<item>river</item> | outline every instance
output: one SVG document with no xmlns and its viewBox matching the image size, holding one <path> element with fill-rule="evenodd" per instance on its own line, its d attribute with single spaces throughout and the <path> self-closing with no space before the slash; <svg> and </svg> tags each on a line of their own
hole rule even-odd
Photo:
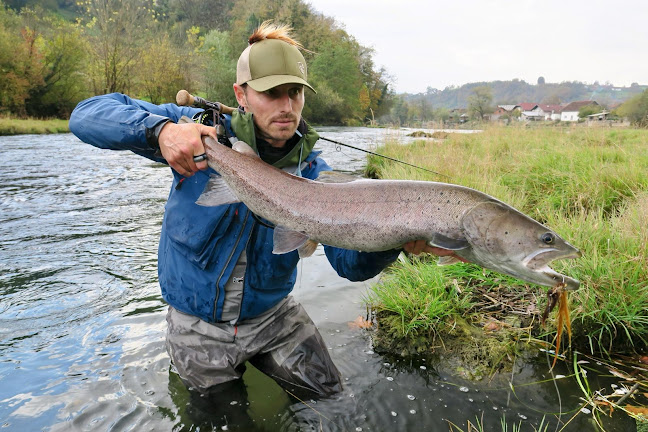
<svg viewBox="0 0 648 432">
<path fill-rule="evenodd" d="M 172 369 L 164 346 L 166 306 L 160 295 L 156 266 L 157 243 L 171 175 L 168 168 L 126 152 L 100 150 L 80 142 L 72 134 L 0 137 L 0 431 L 203 431 L 207 430 L 448 431 L 452 423 L 462 430 L 481 422 L 484 431 L 498 431 L 520 425 L 522 431 L 534 430 L 544 423 L 550 431 L 597 431 L 591 415 L 580 411 L 582 395 L 573 378 L 554 379 L 549 371 L 550 359 L 515 365 L 514 372 L 475 382 L 453 375 L 450 368 L 429 364 L 425 358 L 401 360 L 373 352 L 370 332 L 348 325 L 367 312 L 362 298 L 374 281 L 354 284 L 338 277 L 329 266 L 321 249 L 301 262 L 294 297 L 302 303 L 320 329 L 333 358 L 344 377 L 345 391 L 328 400 L 292 402 L 276 383 L 249 366 L 243 378 L 247 393 L 242 399 L 232 396 L 225 418 L 218 416 L 209 401 L 193 399 Z M 405 133 L 365 128 L 321 128 L 321 135 L 370 150 L 390 137 L 406 140 Z M 322 143 L 323 157 L 335 168 L 349 172 L 361 171 L 365 160 L 364 153 Z M 634 420 L 618 415 L 605 426 L 608 431 L 636 431 Z M 553 373 L 570 375 L 560 364 Z"/>
</svg>

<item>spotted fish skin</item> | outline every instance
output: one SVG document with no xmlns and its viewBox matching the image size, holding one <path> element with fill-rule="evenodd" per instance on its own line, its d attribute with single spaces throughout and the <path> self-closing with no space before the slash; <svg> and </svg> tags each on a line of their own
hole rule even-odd
<svg viewBox="0 0 648 432">
<path fill-rule="evenodd" d="M 348 249 L 372 252 L 399 248 L 409 241 L 425 239 L 430 245 L 454 251 L 456 255 L 486 268 L 513 276 L 528 282 L 549 286 L 564 282 L 569 290 L 578 288 L 579 281 L 554 272 L 548 265 L 553 260 L 579 257 L 580 252 L 554 232 L 521 212 L 493 197 L 468 187 L 438 182 L 400 180 L 376 180 L 364 179 L 340 183 L 327 183 L 298 177 L 263 162 L 247 144 L 239 141 L 230 149 L 209 137 L 205 137 L 204 142 L 209 166 L 221 175 L 214 177 L 197 202 L 202 205 L 218 205 L 242 201 L 256 214 L 276 224 L 274 239 L 274 253 L 284 253 L 298 249 L 302 257 L 310 255 L 317 243 Z M 450 264 L 452 260 L 444 258 L 439 263 Z"/>
</svg>

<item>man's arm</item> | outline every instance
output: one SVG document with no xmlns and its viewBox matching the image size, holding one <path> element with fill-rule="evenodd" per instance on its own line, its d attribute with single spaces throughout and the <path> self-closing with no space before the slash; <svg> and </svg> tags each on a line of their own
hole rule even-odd
<svg viewBox="0 0 648 432">
<path fill-rule="evenodd" d="M 385 268 L 396 260 L 401 250 L 397 249 L 381 252 L 362 252 L 342 249 L 328 246 L 324 246 L 325 252 L 329 261 L 333 267 L 340 276 L 352 281 L 361 281 L 369 279 L 377 275 Z M 429 246 L 425 240 L 407 242 L 403 247 L 403 251 L 418 255 L 422 253 L 429 253 L 440 256 L 453 256 L 460 260 L 465 262 L 465 260 L 455 255 L 453 251 L 435 247 Z"/>
<path fill-rule="evenodd" d="M 177 121 L 183 116 L 191 117 L 201 110 L 169 104 L 157 105 L 135 99 L 119 93 L 113 93 L 87 99 L 79 103 L 70 117 L 70 129 L 79 139 L 96 147 L 117 150 L 128 150 L 153 160 L 167 163 L 181 175 L 190 176 L 198 170 L 207 168 L 206 162 L 194 163 L 193 156 L 204 153 L 201 136 L 210 135 L 216 138 L 215 130 L 207 126 L 193 123 L 178 125 Z"/>
</svg>

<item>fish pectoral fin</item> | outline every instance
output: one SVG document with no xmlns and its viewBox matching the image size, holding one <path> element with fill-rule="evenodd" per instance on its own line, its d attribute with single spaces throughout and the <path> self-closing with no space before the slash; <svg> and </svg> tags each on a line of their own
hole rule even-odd
<svg viewBox="0 0 648 432">
<path fill-rule="evenodd" d="M 316 249 L 319 244 L 317 241 L 312 240 L 308 239 L 298 250 L 300 258 L 304 258 L 312 256 Z"/>
<path fill-rule="evenodd" d="M 273 254 L 282 254 L 290 252 L 305 246 L 309 239 L 308 235 L 301 232 L 295 231 L 279 225 L 274 227 L 273 240 Z"/>
<path fill-rule="evenodd" d="M 454 239 L 438 233 L 436 233 L 433 238 L 428 241 L 429 244 L 434 247 L 437 247 L 449 250 L 459 250 L 464 249 L 470 246 L 469 242 L 465 238 Z"/>
<path fill-rule="evenodd" d="M 246 143 L 242 141 L 238 141 L 233 144 L 232 149 L 238 152 L 239 153 L 249 156 L 257 158 L 261 158 L 259 156 L 251 146 Z"/>
<path fill-rule="evenodd" d="M 227 185 L 222 177 L 216 174 L 211 174 L 210 179 L 196 202 L 196 204 L 203 206 L 217 206 L 227 204 L 239 203 L 240 201 L 231 188 Z"/>
<path fill-rule="evenodd" d="M 461 260 L 453 256 L 443 256 L 438 258 L 437 265 L 441 266 L 457 264 L 457 263 L 461 263 Z"/>
</svg>

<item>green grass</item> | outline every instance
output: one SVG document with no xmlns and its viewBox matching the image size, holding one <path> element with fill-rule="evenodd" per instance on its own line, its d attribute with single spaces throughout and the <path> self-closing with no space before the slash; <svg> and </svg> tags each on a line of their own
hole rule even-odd
<svg viewBox="0 0 648 432">
<path fill-rule="evenodd" d="M 19 119 L 3 117 L 0 117 L 0 136 L 26 134 L 41 134 L 64 133 L 69 132 L 68 121 L 59 119 Z"/>
<path fill-rule="evenodd" d="M 642 350 L 648 345 L 648 131 L 627 129 L 550 128 L 534 129 L 498 127 L 473 134 L 452 134 L 444 141 L 419 141 L 411 145 L 388 143 L 377 152 L 443 173 L 445 178 L 374 157 L 370 159 L 368 170 L 383 178 L 431 180 L 465 185 L 489 194 L 515 207 L 551 228 L 583 252 L 583 258 L 553 263 L 555 270 L 581 280 L 581 289 L 569 295 L 575 347 L 592 353 Z M 406 267 L 397 266 L 379 286 L 375 287 L 371 302 L 378 311 L 382 308 L 402 315 L 404 334 L 410 328 L 439 330 L 456 316 L 464 316 L 471 293 L 469 285 L 503 283 L 511 290 L 536 290 L 544 303 L 546 289 L 512 279 L 503 279 L 495 273 L 470 270 L 468 275 L 461 275 L 466 265 L 454 265 L 451 270 L 420 259 Z M 441 296 L 437 300 L 427 292 L 447 289 L 452 279 L 457 279 L 462 293 L 451 302 Z M 409 290 L 423 290 L 417 294 Z"/>
</svg>

